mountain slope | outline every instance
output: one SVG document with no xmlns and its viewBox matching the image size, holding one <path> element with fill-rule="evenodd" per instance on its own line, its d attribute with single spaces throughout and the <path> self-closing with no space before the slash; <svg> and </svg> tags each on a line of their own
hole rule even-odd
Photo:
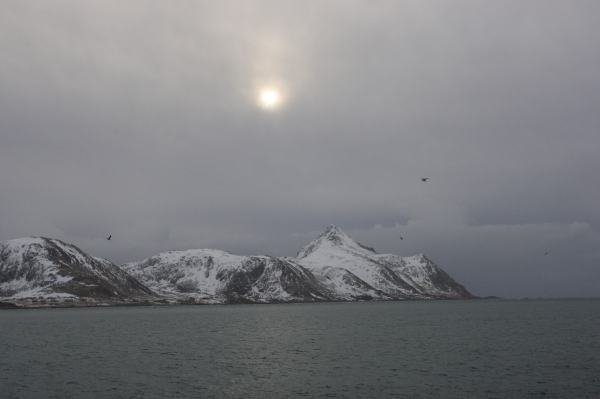
<svg viewBox="0 0 600 399">
<path fill-rule="evenodd" d="M 406 257 L 401 257 L 397 255 L 383 254 L 376 257 L 377 260 L 388 265 L 393 270 L 397 273 L 402 275 L 406 281 L 418 291 L 427 295 L 439 298 L 472 298 L 473 296 L 466 288 L 454 280 L 443 270 L 423 254 Z"/>
<path fill-rule="evenodd" d="M 152 292 L 117 266 L 104 259 L 96 258 L 86 254 L 74 245 L 67 244 L 59 240 L 42 237 L 31 237 L 0 242 L 0 301 L 25 301 L 29 300 L 57 302 L 135 301 L 153 296 Z"/>
</svg>

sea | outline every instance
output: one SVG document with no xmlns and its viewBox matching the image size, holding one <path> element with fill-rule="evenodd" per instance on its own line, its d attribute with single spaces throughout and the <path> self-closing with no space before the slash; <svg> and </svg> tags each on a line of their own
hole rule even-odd
<svg viewBox="0 0 600 399">
<path fill-rule="evenodd" d="M 570 299 L 566 300 L 469 300 L 248 305 L 203 305 L 11 310 L 0 310 L 0 398 L 378 398 L 600 398 L 600 299 Z"/>
</svg>

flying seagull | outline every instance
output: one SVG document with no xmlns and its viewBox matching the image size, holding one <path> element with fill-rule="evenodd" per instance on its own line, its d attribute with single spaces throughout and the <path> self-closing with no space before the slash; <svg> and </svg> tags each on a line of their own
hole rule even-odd
<svg viewBox="0 0 600 399">
<path fill-rule="evenodd" d="M 402 240 L 405 238 L 402 236 L 399 237 L 401 241 Z"/>
<path fill-rule="evenodd" d="M 423 182 L 427 182 L 431 179 L 428 177 L 424 177 L 420 179 L 422 180 L 421 181 Z"/>
<path fill-rule="evenodd" d="M 112 237 L 112 235 L 110 234 L 105 238 L 109 241 L 110 241 Z"/>
</svg>

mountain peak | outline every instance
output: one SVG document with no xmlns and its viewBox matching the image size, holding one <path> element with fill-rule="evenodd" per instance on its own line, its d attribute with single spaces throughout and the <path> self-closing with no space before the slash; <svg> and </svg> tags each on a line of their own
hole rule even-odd
<svg viewBox="0 0 600 399">
<path fill-rule="evenodd" d="M 330 240 L 339 240 L 345 238 L 350 238 L 342 229 L 335 225 L 331 224 L 332 225 L 327 226 L 325 230 L 321 233 L 319 237 L 325 237 Z"/>
<path fill-rule="evenodd" d="M 337 226 L 338 225 L 331 224 L 329 225 L 328 225 L 322 234 L 324 234 L 332 232 L 343 233 L 342 229 Z"/>
<path fill-rule="evenodd" d="M 320 234 L 318 238 L 312 241 L 301 250 L 299 252 L 297 256 L 299 258 L 305 257 L 321 249 L 341 248 L 352 251 L 364 252 L 365 250 L 370 252 L 375 253 L 375 249 L 364 246 L 357 242 L 345 233 L 342 229 L 335 225 L 331 224 Z"/>
</svg>

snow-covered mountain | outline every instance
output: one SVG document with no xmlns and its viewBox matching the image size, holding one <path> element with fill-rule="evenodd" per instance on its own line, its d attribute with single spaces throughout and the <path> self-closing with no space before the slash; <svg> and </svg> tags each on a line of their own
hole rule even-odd
<svg viewBox="0 0 600 399">
<path fill-rule="evenodd" d="M 206 249 L 166 252 L 139 262 L 133 262 L 122 266 L 125 270 L 159 294 L 171 298 L 184 298 L 189 301 L 209 303 L 253 302 L 275 302 L 377 299 L 381 300 L 431 298 L 471 298 L 471 294 L 431 261 L 423 255 L 408 257 L 378 254 L 372 249 L 356 242 L 336 226 L 329 226 L 327 230 L 301 250 L 297 257 L 239 256 L 216 250 Z"/>
<path fill-rule="evenodd" d="M 296 257 L 241 256 L 214 249 L 199 249 L 165 252 L 141 261 L 128 263 L 119 267 L 106 260 L 87 255 L 76 247 L 58 240 L 40 237 L 19 239 L 0 242 L 0 303 L 47 304 L 82 303 L 87 304 L 157 302 L 192 303 L 260 303 L 326 301 L 425 299 L 444 298 L 473 298 L 470 293 L 424 255 L 405 257 L 389 254 L 378 254 L 372 248 L 359 244 L 336 226 L 329 226 L 321 235 L 302 249 Z"/>
<path fill-rule="evenodd" d="M 43 304 L 50 305 L 58 303 L 86 303 L 90 304 L 141 301 L 155 296 L 151 291 L 117 266 L 104 259 L 96 258 L 86 254 L 75 246 L 58 240 L 41 237 L 29 237 L 0 242 L 0 301 Z"/>
<path fill-rule="evenodd" d="M 318 238 L 307 245 L 299 252 L 294 262 L 309 270 L 340 299 L 350 300 L 356 298 L 393 299 L 420 298 L 468 298 L 473 297 L 464 287 L 456 282 L 446 273 L 423 254 L 407 257 L 389 254 L 377 254 L 374 249 L 357 243 L 339 228 L 332 225 L 327 228 Z"/>
</svg>

